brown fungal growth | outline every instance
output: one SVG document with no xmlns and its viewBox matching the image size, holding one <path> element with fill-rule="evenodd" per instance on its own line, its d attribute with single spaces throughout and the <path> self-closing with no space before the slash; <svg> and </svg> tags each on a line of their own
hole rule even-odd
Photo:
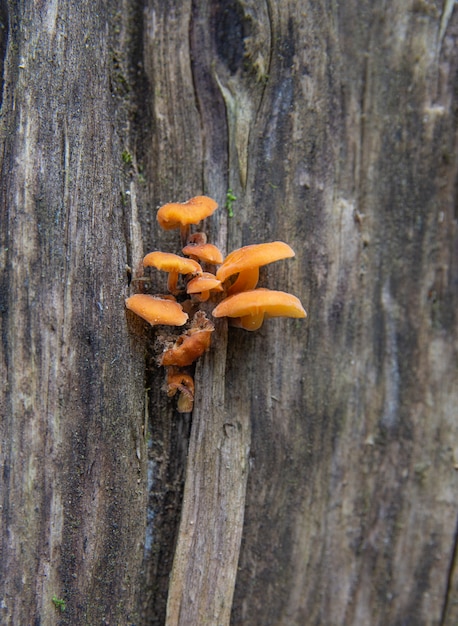
<svg viewBox="0 0 458 626">
<path fill-rule="evenodd" d="M 278 241 L 268 243 L 256 244 L 243 247 L 232 252 L 228 255 L 221 266 L 217 271 L 216 276 L 222 283 L 233 275 L 238 274 L 236 281 L 232 284 L 228 290 L 228 295 L 254 289 L 258 283 L 260 267 L 278 260 L 294 257 L 295 254 L 291 247 L 283 242 Z"/>
<path fill-rule="evenodd" d="M 173 300 L 159 297 L 147 294 L 135 294 L 125 300 L 126 308 L 130 310 L 145 320 L 152 325 L 162 325 L 181 326 L 185 324 L 188 319 L 188 315 L 183 310 L 180 304 Z"/>
<path fill-rule="evenodd" d="M 207 242 L 207 237 L 205 233 L 201 231 L 200 231 L 190 234 L 187 240 L 187 244 L 202 245 L 206 244 Z"/>
<path fill-rule="evenodd" d="M 143 260 L 144 267 L 154 267 L 169 274 L 167 288 L 173 295 L 178 293 L 177 285 L 179 274 L 185 275 L 190 274 L 198 275 L 202 273 L 202 267 L 194 260 L 185 258 L 175 254 L 158 251 L 154 251 L 146 255 Z"/>
<path fill-rule="evenodd" d="M 217 209 L 218 205 L 213 199 L 206 196 L 196 196 L 183 203 L 169 203 L 164 205 L 158 210 L 157 217 L 159 224 L 163 229 L 168 230 L 180 228 L 182 241 L 186 242 L 189 232 L 190 225 L 195 225 L 211 215 Z"/>
<path fill-rule="evenodd" d="M 178 391 L 179 395 L 177 405 L 178 412 L 183 413 L 188 413 L 192 411 L 194 399 L 194 382 L 192 376 L 182 371 L 175 367 L 167 367 L 167 377 L 166 381 L 167 387 L 167 393 L 168 397 L 173 397 Z"/>
<path fill-rule="evenodd" d="M 265 317 L 282 317 L 305 318 L 306 312 L 298 298 L 291 294 L 280 291 L 276 291 L 261 288 L 258 289 L 246 291 L 227 297 L 213 310 L 212 315 L 215 317 L 227 317 L 231 318 L 231 324 L 251 331 L 259 329 L 263 322 Z"/>
<path fill-rule="evenodd" d="M 194 317 L 190 328 L 178 338 L 172 348 L 165 351 L 159 359 L 159 364 L 163 366 L 172 366 L 183 367 L 188 366 L 195 362 L 201 355 L 209 349 L 211 341 L 211 335 L 214 330 L 214 325 L 208 319 L 203 311 L 197 311 Z"/>
</svg>

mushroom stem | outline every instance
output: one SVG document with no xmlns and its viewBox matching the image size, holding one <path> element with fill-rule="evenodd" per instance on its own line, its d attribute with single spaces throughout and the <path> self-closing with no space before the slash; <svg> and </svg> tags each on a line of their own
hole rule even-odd
<svg viewBox="0 0 458 626">
<path fill-rule="evenodd" d="M 178 276 L 178 272 L 169 272 L 168 276 L 167 287 L 168 291 L 172 294 L 176 295 L 179 291 L 177 288 Z"/>
<path fill-rule="evenodd" d="M 189 235 L 188 240 L 188 245 L 192 245 L 201 246 L 205 245 L 207 242 L 207 237 L 205 232 L 203 232 L 199 231 Z"/>
<path fill-rule="evenodd" d="M 175 395 L 178 390 L 179 394 L 177 408 L 178 412 L 183 413 L 188 413 L 192 411 L 194 398 L 194 382 L 191 376 L 173 367 L 169 367 L 167 373 L 167 394 L 170 398 Z"/>
<path fill-rule="evenodd" d="M 257 267 L 252 268 L 240 271 L 240 272 L 236 280 L 231 286 L 228 290 L 228 295 L 232 295 L 240 292 L 245 291 L 251 290 L 255 288 L 258 282 L 259 278 L 259 268 Z"/>
<path fill-rule="evenodd" d="M 188 242 L 190 235 L 190 225 L 188 224 L 182 224 L 184 225 L 180 225 L 180 230 L 182 247 L 186 246 Z"/>
<path fill-rule="evenodd" d="M 262 326 L 264 319 L 264 314 L 262 311 L 261 313 L 250 315 L 244 316 L 240 318 L 237 318 L 237 323 L 231 325 L 233 325 L 242 328 L 249 331 L 253 331 L 257 330 Z"/>
<path fill-rule="evenodd" d="M 209 298 L 210 294 L 210 290 L 206 290 L 208 291 L 203 291 L 199 294 L 193 294 L 195 298 L 198 302 L 206 302 Z"/>
<path fill-rule="evenodd" d="M 180 392 L 179 397 L 177 403 L 177 411 L 180 413 L 191 413 L 193 408 L 194 397 L 188 390 L 184 390 Z"/>
</svg>

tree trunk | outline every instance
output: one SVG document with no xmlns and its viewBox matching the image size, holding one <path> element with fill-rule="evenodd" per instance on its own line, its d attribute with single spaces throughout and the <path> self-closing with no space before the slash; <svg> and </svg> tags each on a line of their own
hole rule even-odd
<svg viewBox="0 0 458 626">
<path fill-rule="evenodd" d="M 2 381 L 2 489 L 1 622 L 5 624 L 77 624 L 124 623 L 138 621 L 146 505 L 146 453 L 143 411 L 144 397 L 143 346 L 136 346 L 126 327 L 122 298 L 126 290 L 127 239 L 129 227 L 120 192 L 126 187 L 122 175 L 122 145 L 115 129 L 117 118 L 114 104 L 113 31 L 117 16 L 108 13 L 101 2 L 71 3 L 9 3 L 3 24 L 6 37 L 2 115 Z"/>
<path fill-rule="evenodd" d="M 1 5 L 2 128 L 1 245 L 1 485 L 0 623 L 11 624 L 231 624 L 235 625 L 402 624 L 453 626 L 458 620 L 457 532 L 458 406 L 457 69 L 458 14 L 452 1 L 366 2 L 162 2 L 158 0 L 10 3 Z M 283 239 L 294 248 L 297 257 L 264 267 L 259 285 L 296 294 L 308 310 L 308 320 L 273 319 L 252 333 L 218 323 L 211 351 L 196 366 L 196 401 L 192 416 L 180 414 L 164 391 L 164 372 L 156 364 L 155 332 L 124 312 L 124 298 L 137 290 L 143 253 L 156 249 L 180 252 L 179 236 L 158 229 L 155 207 L 203 193 L 215 197 L 221 208 L 203 224 L 210 240 L 226 252 L 247 244 Z M 165 292 L 165 279 L 152 271 L 147 289 Z M 229 188 L 237 198 L 230 212 L 225 202 Z"/>
</svg>

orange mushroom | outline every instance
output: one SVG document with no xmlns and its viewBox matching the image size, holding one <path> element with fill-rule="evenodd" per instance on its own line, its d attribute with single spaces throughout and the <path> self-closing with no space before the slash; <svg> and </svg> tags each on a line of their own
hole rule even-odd
<svg viewBox="0 0 458 626">
<path fill-rule="evenodd" d="M 135 294 L 125 300 L 126 308 L 132 311 L 152 325 L 162 325 L 181 326 L 185 324 L 188 319 L 188 315 L 183 310 L 180 304 L 169 299 L 164 299 L 146 294 Z"/>
<path fill-rule="evenodd" d="M 306 318 L 306 312 L 298 298 L 290 294 L 280 291 L 275 291 L 262 288 L 246 291 L 225 298 L 212 312 L 213 317 L 228 317 L 232 318 L 232 325 L 240 327 L 250 331 L 259 329 L 262 324 L 265 317 L 276 317 L 281 316 L 285 317 L 302 318 Z"/>
<path fill-rule="evenodd" d="M 175 366 L 182 367 L 190 365 L 200 357 L 203 353 L 209 349 L 211 341 L 211 334 L 214 330 L 214 325 L 208 319 L 203 311 L 198 311 L 194 317 L 190 329 L 178 338 L 173 347 L 163 353 L 159 360 L 159 364 L 165 366 Z"/>
<path fill-rule="evenodd" d="M 168 290 L 174 294 L 178 293 L 177 286 L 178 278 L 179 274 L 202 274 L 202 268 L 197 262 L 191 259 L 187 259 L 175 254 L 156 251 L 146 255 L 143 260 L 144 267 L 154 267 L 158 269 L 169 273 L 168 282 Z"/>
<path fill-rule="evenodd" d="M 164 205 L 158 210 L 157 217 L 160 226 L 166 230 L 180 228 L 183 242 L 186 242 L 190 224 L 196 224 L 212 214 L 217 209 L 218 205 L 214 200 L 206 196 L 196 196 L 183 203 L 169 203 Z"/>
<path fill-rule="evenodd" d="M 228 255 L 216 273 L 216 276 L 222 283 L 231 276 L 239 273 L 237 278 L 228 291 L 229 295 L 256 288 L 259 277 L 259 267 L 263 266 L 278 260 L 294 257 L 295 254 L 291 247 L 283 242 L 277 241 L 268 243 L 256 244 L 243 247 L 232 252 Z"/>
<path fill-rule="evenodd" d="M 179 396 L 177 404 L 177 410 L 181 413 L 187 413 L 192 411 L 194 399 L 194 382 L 192 377 L 175 367 L 169 367 L 167 371 L 167 395 L 172 398 L 179 391 Z"/>
<path fill-rule="evenodd" d="M 223 257 L 221 251 L 213 244 L 206 243 L 204 244 L 189 244 L 182 249 L 183 254 L 199 261 L 208 263 L 212 265 L 218 265 L 223 263 Z"/>
<path fill-rule="evenodd" d="M 201 302 L 207 301 L 212 290 L 217 291 L 223 291 L 221 283 L 214 275 L 208 272 L 203 272 L 201 275 L 196 277 L 189 281 L 186 289 L 187 293 L 193 295 Z"/>
</svg>

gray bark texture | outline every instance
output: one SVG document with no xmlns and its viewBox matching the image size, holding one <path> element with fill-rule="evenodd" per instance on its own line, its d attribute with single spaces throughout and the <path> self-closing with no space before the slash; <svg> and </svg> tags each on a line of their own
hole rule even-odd
<svg viewBox="0 0 458 626">
<path fill-rule="evenodd" d="M 0 2 L 1 123 L 0 128 L 0 378 L 0 625 L 305 626 L 455 626 L 458 622 L 458 198 L 458 11 L 453 0 L 368 1 L 304 0 L 103 1 L 13 0 Z M 308 320 L 272 319 L 252 333 L 217 322 L 211 350 L 195 366 L 196 399 L 193 414 L 179 414 L 164 390 L 164 371 L 157 366 L 157 332 L 125 312 L 124 299 L 142 286 L 152 293 L 165 292 L 166 278 L 153 270 L 140 282 L 142 255 L 155 249 L 180 253 L 178 233 L 160 230 L 154 217 L 159 205 L 207 193 L 221 206 L 203 225 L 210 241 L 226 252 L 246 244 L 283 240 L 296 251 L 296 257 L 262 269 L 259 286 L 295 293 L 308 311 Z M 226 201 L 229 188 L 237 198 L 229 212 Z"/>
</svg>

